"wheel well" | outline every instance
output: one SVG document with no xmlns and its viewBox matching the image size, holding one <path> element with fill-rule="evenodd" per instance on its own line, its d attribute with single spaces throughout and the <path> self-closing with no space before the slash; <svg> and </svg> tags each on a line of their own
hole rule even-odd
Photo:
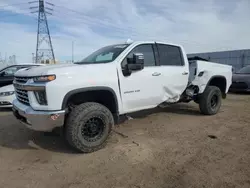
<svg viewBox="0 0 250 188">
<path fill-rule="evenodd" d="M 226 96 L 226 87 L 227 85 L 226 78 L 221 76 L 219 77 L 214 77 L 209 81 L 208 85 L 210 86 L 214 86 L 218 87 L 221 91 L 223 98 L 227 97 Z"/>
<path fill-rule="evenodd" d="M 115 95 L 112 91 L 108 90 L 92 90 L 88 91 L 72 92 L 74 93 L 65 96 L 62 108 L 64 109 L 68 107 L 70 105 L 78 105 L 87 102 L 96 102 L 101 104 L 107 107 L 113 114 L 117 114 L 118 112 L 118 106 L 117 99 Z"/>
</svg>

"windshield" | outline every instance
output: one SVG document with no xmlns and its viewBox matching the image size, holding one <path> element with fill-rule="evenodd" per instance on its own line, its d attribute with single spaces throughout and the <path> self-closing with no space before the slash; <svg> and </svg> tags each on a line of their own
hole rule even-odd
<svg viewBox="0 0 250 188">
<path fill-rule="evenodd" d="M 104 47 L 94 52 L 90 55 L 85 58 L 81 61 L 79 62 L 74 63 L 76 64 L 87 64 L 104 63 L 108 63 L 114 61 L 128 46 L 128 44 L 119 44 L 117 45 L 113 45 Z"/>
<path fill-rule="evenodd" d="M 244 67 L 237 72 L 235 73 L 238 74 L 250 74 L 250 66 L 245 66 L 247 67 Z"/>
</svg>

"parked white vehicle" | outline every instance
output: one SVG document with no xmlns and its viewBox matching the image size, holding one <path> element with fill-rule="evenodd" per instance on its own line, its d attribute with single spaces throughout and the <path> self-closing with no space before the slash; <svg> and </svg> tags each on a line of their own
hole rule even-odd
<svg viewBox="0 0 250 188">
<path fill-rule="evenodd" d="M 4 86 L 0 88 L 0 108 L 8 108 L 12 107 L 12 103 L 16 97 L 15 98 L 14 92 L 15 94 L 14 89 L 14 88 L 13 84 L 5 86 Z"/>
<path fill-rule="evenodd" d="M 45 64 L 16 64 L 18 65 L 13 65 L 5 67 L 1 70 L 0 71 L 0 108 L 8 108 L 12 107 L 12 103 L 14 99 L 16 99 L 15 95 L 14 94 L 15 92 L 14 87 L 12 83 L 14 79 L 14 74 L 18 71 L 23 69 L 35 67 L 40 66 Z"/>
<path fill-rule="evenodd" d="M 16 73 L 14 83 L 18 99 L 14 101 L 13 112 L 16 117 L 29 128 L 38 131 L 50 131 L 59 127 L 64 129 L 66 138 L 70 145 L 82 152 L 92 152 L 97 150 L 104 146 L 111 130 L 113 125 L 118 121 L 120 115 L 147 109 L 154 108 L 158 106 L 162 107 L 179 102 L 188 102 L 193 100 L 199 104 L 201 112 L 206 115 L 213 115 L 217 113 L 221 106 L 222 98 L 226 98 L 226 95 L 231 84 L 232 76 L 232 67 L 215 63 L 202 61 L 188 61 L 186 54 L 182 46 L 160 42 L 147 41 L 129 43 L 103 47 L 81 61 L 74 64 L 60 65 L 54 65 L 47 67 L 39 67 L 28 70 L 21 71 Z"/>
</svg>

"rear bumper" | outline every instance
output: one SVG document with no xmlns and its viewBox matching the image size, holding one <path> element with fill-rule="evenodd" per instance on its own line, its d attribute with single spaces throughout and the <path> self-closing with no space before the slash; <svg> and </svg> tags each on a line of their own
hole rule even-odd
<svg viewBox="0 0 250 188">
<path fill-rule="evenodd" d="M 65 116 L 65 112 L 64 110 L 58 111 L 35 111 L 29 106 L 27 106 L 21 103 L 14 99 L 13 104 L 13 113 L 16 118 L 23 124 L 28 128 L 37 131 L 50 132 L 54 129 L 58 127 L 62 127 L 64 123 Z"/>
</svg>

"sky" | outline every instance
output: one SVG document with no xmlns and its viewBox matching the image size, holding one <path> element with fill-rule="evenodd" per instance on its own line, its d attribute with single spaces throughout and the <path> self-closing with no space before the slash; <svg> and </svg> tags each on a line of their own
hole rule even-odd
<svg viewBox="0 0 250 188">
<path fill-rule="evenodd" d="M 249 35 L 250 27 L 250 0 L 159 0 L 53 0 L 46 1 L 55 5 L 45 4 L 47 8 L 52 8 L 51 15 L 47 15 L 52 42 L 56 59 L 63 61 L 72 59 L 72 41 L 74 41 L 74 57 L 75 61 L 82 59 L 95 50 L 106 45 L 119 43 L 123 43 L 130 39 L 134 41 L 141 40 L 151 40 L 168 42 L 183 45 L 187 53 L 219 51 L 250 48 L 250 39 Z M 31 4 L 27 2 L 36 0 L 0 0 L 0 52 L 2 57 L 15 54 L 18 63 L 30 63 L 32 60 L 32 53 L 36 52 L 37 26 L 37 13 L 31 13 L 30 7 L 37 7 L 38 1 Z"/>
</svg>

